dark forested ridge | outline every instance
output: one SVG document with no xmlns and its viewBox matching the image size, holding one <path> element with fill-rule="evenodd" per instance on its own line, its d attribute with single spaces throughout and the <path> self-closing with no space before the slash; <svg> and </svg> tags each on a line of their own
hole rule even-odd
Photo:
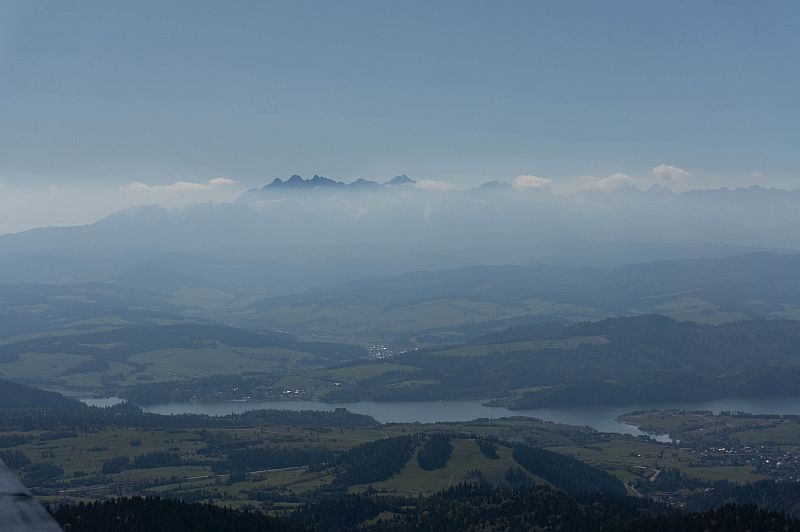
<svg viewBox="0 0 800 532">
<path fill-rule="evenodd" d="M 765 480 L 749 484 L 741 485 L 725 482 L 717 482 L 712 489 L 708 489 L 694 495 L 687 500 L 686 509 L 693 511 L 707 511 L 725 504 L 743 504 L 752 505 L 767 510 L 785 513 L 800 520 L 800 483 L 794 482 L 777 482 Z"/>
<path fill-rule="evenodd" d="M 417 461 L 420 467 L 425 470 L 432 470 L 444 468 L 452 455 L 453 449 L 449 435 L 445 434 L 434 434 L 427 439 L 417 453 Z"/>
<path fill-rule="evenodd" d="M 570 457 L 542 449 L 525 446 L 515 446 L 513 452 L 514 460 L 531 473 L 544 479 L 556 486 L 568 491 L 579 492 L 595 492 L 613 495 L 624 495 L 628 492 L 621 481 L 605 472 Z"/>
<path fill-rule="evenodd" d="M 723 532 L 784 531 L 795 531 L 800 529 L 800 522 L 782 514 L 762 509 L 749 505 L 726 505 L 720 508 L 700 513 L 684 513 L 664 514 L 648 519 L 644 519 L 623 525 L 620 530 L 627 532 L 671 532 L 675 531 L 692 532 L 707 532 L 716 531 Z"/>
<path fill-rule="evenodd" d="M 277 517 L 216 507 L 209 505 L 153 498 L 112 499 L 107 501 L 59 507 L 54 513 L 56 520 L 69 532 L 109 532 L 270 531 L 319 531 L 344 532 L 358 529 L 368 531 L 440 531 L 447 532 L 499 530 L 585 531 L 721 531 L 794 531 L 800 529 L 800 523 L 782 514 L 744 505 L 726 505 L 718 509 L 701 513 L 678 512 L 642 499 L 595 494 L 573 495 L 546 487 L 530 487 L 513 490 L 498 490 L 479 485 L 461 485 L 423 499 L 408 499 L 362 495 L 349 495 L 307 504 Z"/>
<path fill-rule="evenodd" d="M 0 408 L 20 408 L 24 407 L 37 408 L 72 408 L 79 409 L 82 405 L 77 401 L 54 392 L 50 392 L 29 386 L 5 380 L 0 380 Z"/>
<path fill-rule="evenodd" d="M 336 477 L 336 483 L 346 486 L 353 484 L 363 484 L 386 480 L 401 470 L 411 456 L 417 440 L 411 436 L 398 437 L 381 439 L 356 446 L 338 457 L 336 463 L 340 470 Z"/>
<path fill-rule="evenodd" d="M 54 517 L 67 532 L 217 532 L 221 531 L 254 532 L 269 531 L 282 532 L 301 531 L 306 529 L 283 520 L 272 518 L 260 513 L 231 510 L 208 504 L 189 504 L 176 500 L 149 497 L 145 498 L 134 497 L 107 500 L 60 507 L 54 511 Z"/>
<path fill-rule="evenodd" d="M 258 448 L 254 449 L 229 450 L 227 457 L 227 463 L 223 466 L 214 468 L 217 470 L 233 472 L 240 471 L 252 471 L 303 466 L 308 466 L 312 468 L 318 468 L 333 461 L 333 453 L 326 449 L 276 448 Z"/>
</svg>

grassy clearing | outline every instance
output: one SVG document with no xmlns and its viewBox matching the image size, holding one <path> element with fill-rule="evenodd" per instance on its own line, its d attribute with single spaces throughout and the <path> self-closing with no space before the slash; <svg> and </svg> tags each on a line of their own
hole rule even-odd
<svg viewBox="0 0 800 532">
<path fill-rule="evenodd" d="M 800 423 L 788 422 L 781 422 L 769 427 L 757 430 L 743 430 L 732 435 L 732 438 L 736 439 L 743 445 L 756 445 L 763 442 L 769 442 L 782 447 L 794 447 L 800 445 Z"/>
<path fill-rule="evenodd" d="M 740 320 L 747 319 L 747 315 L 736 312 L 721 311 L 717 306 L 700 299 L 687 297 L 681 297 L 657 306 L 653 310 L 677 320 L 684 321 L 691 321 L 710 324 L 721 324 Z"/>
<path fill-rule="evenodd" d="M 195 287 L 193 288 L 184 288 L 173 291 L 170 295 L 169 302 L 177 306 L 192 307 L 197 307 L 208 310 L 220 310 L 228 308 L 237 303 L 236 296 L 228 292 L 212 287 Z"/>
<path fill-rule="evenodd" d="M 171 467 L 158 467 L 154 468 L 126 470 L 121 473 L 114 475 L 114 480 L 122 482 L 148 480 L 170 479 L 174 478 L 183 481 L 187 479 L 193 479 L 197 477 L 208 477 L 212 475 L 212 471 L 210 467 L 202 466 L 175 466 Z"/>
<path fill-rule="evenodd" d="M 519 315 L 523 309 L 486 302 L 479 302 L 456 299 L 442 299 L 403 307 L 387 308 L 375 306 L 303 306 L 277 307 L 258 314 L 256 318 L 266 323 L 274 324 L 282 328 L 308 330 L 329 333 L 344 332 L 349 334 L 368 333 L 372 330 L 379 330 L 397 333 L 426 329 L 455 326 L 471 322 Z"/>
<path fill-rule="evenodd" d="M 670 468 L 689 469 L 689 464 L 693 455 L 687 452 L 677 449 L 671 449 L 667 446 L 634 439 L 614 436 L 608 441 L 585 446 L 550 447 L 549 450 L 572 456 L 592 465 L 605 470 L 623 480 L 635 480 L 639 476 L 631 471 L 637 468 L 646 467 L 656 469 Z M 659 451 L 664 451 L 664 458 L 658 458 Z M 672 456 L 673 451 L 678 456 Z"/>
<path fill-rule="evenodd" d="M 61 377 L 66 370 L 81 363 L 91 360 L 89 356 L 60 353 L 26 353 L 19 356 L 18 360 L 0 364 L 0 375 L 6 378 L 13 379 L 23 378 L 28 379 L 53 379 Z"/>
<path fill-rule="evenodd" d="M 281 348 L 250 349 L 246 348 L 209 348 L 198 349 L 166 349 L 130 356 L 129 361 L 147 365 L 147 371 L 155 376 L 165 376 L 184 379 L 214 375 L 239 373 L 249 371 L 264 372 L 287 366 L 292 366 L 303 360 L 312 360 L 317 358 L 310 354 Z"/>
<path fill-rule="evenodd" d="M 120 430 L 109 430 L 93 433 L 82 433 L 75 437 L 66 438 L 29 444 L 18 447 L 32 462 L 45 462 L 60 466 L 65 470 L 65 477 L 70 477 L 76 472 L 97 473 L 101 471 L 103 462 L 117 456 L 123 456 L 131 458 L 153 452 L 166 450 L 172 448 L 182 455 L 190 455 L 203 445 L 198 435 L 190 432 L 148 431 L 132 429 L 122 429 Z M 130 444 L 135 440 L 142 442 L 136 446 Z"/>
<path fill-rule="evenodd" d="M 388 337 L 404 334 L 413 336 L 424 331 L 436 330 L 438 335 L 448 336 L 448 329 L 476 323 L 528 316 L 553 315 L 581 321 L 603 318 L 607 314 L 595 308 L 556 303 L 538 299 L 530 299 L 518 303 L 504 304 L 463 299 L 438 299 L 410 305 L 392 307 L 343 305 L 295 305 L 275 307 L 247 317 L 252 320 L 260 322 L 270 327 L 299 332 L 316 337 L 355 342 L 364 345 L 374 342 L 383 342 Z M 461 338 L 458 333 L 453 338 Z"/>
<path fill-rule="evenodd" d="M 381 375 L 389 372 L 400 371 L 410 373 L 419 371 L 419 368 L 405 365 L 389 363 L 382 363 L 380 364 L 365 364 L 349 366 L 320 372 L 323 375 L 345 381 L 356 381 Z"/>
<path fill-rule="evenodd" d="M 635 480 L 640 477 L 636 470 L 653 470 L 671 468 L 679 470 L 688 477 L 709 481 L 726 479 L 732 482 L 741 483 L 752 482 L 766 478 L 755 472 L 754 468 L 741 466 L 719 466 L 699 467 L 691 464 L 696 461 L 695 455 L 689 451 L 658 444 L 645 442 L 623 437 L 613 437 L 609 442 L 580 447 L 572 446 L 551 448 L 550 450 L 567 454 L 605 470 L 623 480 Z M 659 451 L 664 451 L 663 458 L 658 457 Z"/>
<path fill-rule="evenodd" d="M 727 440 L 745 446 L 754 446 L 767 443 L 791 449 L 800 443 L 800 424 L 793 420 L 784 419 L 741 416 L 717 415 L 706 413 L 675 411 L 649 411 L 623 415 L 626 422 L 639 426 L 643 430 L 651 432 L 666 433 L 683 440 L 698 440 L 715 437 L 721 440 Z"/>
<path fill-rule="evenodd" d="M 560 340 L 540 340 L 500 344 L 480 345 L 462 346 L 449 349 L 440 350 L 435 352 L 436 356 L 448 356 L 465 357 L 494 355 L 509 352 L 532 351 L 547 349 L 556 349 L 573 350 L 582 345 L 604 345 L 610 343 L 607 339 L 601 336 L 592 336 L 588 337 L 577 337 Z"/>
</svg>

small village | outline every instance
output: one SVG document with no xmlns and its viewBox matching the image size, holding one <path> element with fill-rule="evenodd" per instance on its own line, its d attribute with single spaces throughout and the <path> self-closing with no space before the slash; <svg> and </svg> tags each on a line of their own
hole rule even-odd
<svg viewBox="0 0 800 532">
<path fill-rule="evenodd" d="M 800 481 L 800 455 L 787 451 L 775 446 L 762 445 L 760 446 L 745 446 L 711 447 L 697 453 L 698 460 L 696 465 L 703 466 L 743 466 L 752 467 L 758 473 L 777 481 Z M 695 465 L 694 461 L 691 465 Z"/>
</svg>

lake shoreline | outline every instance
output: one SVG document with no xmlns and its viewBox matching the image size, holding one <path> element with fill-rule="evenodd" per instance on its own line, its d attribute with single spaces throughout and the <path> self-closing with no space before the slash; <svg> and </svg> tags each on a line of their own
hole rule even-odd
<svg viewBox="0 0 800 532">
<path fill-rule="evenodd" d="M 284 400 L 268 401 L 232 401 L 208 403 L 190 402 L 163 403 L 156 405 L 140 406 L 144 411 L 163 415 L 184 414 L 197 414 L 220 416 L 262 409 L 331 411 L 337 408 L 344 408 L 351 412 L 368 415 L 383 423 L 437 423 L 470 421 L 478 419 L 497 419 L 506 417 L 527 417 L 549 422 L 575 426 L 587 426 L 600 432 L 625 434 L 650 437 L 659 441 L 669 442 L 673 441 L 668 435 L 645 432 L 638 427 L 626 422 L 623 416 L 635 411 L 670 410 L 721 412 L 746 412 L 759 415 L 800 415 L 800 397 L 786 398 L 770 398 L 732 399 L 686 403 L 637 404 L 606 406 L 560 407 L 514 410 L 503 407 L 488 406 L 485 400 L 389 402 L 362 401 L 347 403 L 325 403 L 318 401 Z M 111 406 L 123 400 L 115 397 L 81 399 L 84 403 L 95 406 Z"/>
</svg>

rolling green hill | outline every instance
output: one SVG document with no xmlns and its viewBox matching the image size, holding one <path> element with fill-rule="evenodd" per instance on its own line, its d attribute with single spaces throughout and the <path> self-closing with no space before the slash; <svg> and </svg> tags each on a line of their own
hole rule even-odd
<svg viewBox="0 0 800 532">
<path fill-rule="evenodd" d="M 367 279 L 310 290 L 297 295 L 266 299 L 252 305 L 246 317 L 254 323 L 289 330 L 304 335 L 372 339 L 411 345 L 431 345 L 469 340 L 494 328 L 518 324 L 523 321 L 583 320 L 622 315 L 657 313 L 684 320 L 719 323 L 749 318 L 779 317 L 792 319 L 800 315 L 800 254 L 755 253 L 718 259 L 693 259 L 636 264 L 609 269 L 550 266 L 486 266 Z"/>
<path fill-rule="evenodd" d="M 646 315 L 570 325 L 546 324 L 512 328 L 480 337 L 466 344 L 435 349 L 415 350 L 390 358 L 391 363 L 408 369 L 381 372 L 330 391 L 327 397 L 332 400 L 358 399 L 391 400 L 480 398 L 502 398 L 501 403 L 517 408 L 564 405 L 641 403 L 707 399 L 736 396 L 794 395 L 800 374 L 800 323 L 788 320 L 749 320 L 716 325 L 677 321 L 660 315 Z M 366 365 L 382 366 L 388 361 L 353 361 L 336 371 L 367 375 L 362 368 Z"/>
<path fill-rule="evenodd" d="M 335 343 L 300 341 L 292 335 L 284 333 L 258 333 L 220 325 L 197 323 L 180 323 L 171 325 L 146 325 L 123 327 L 86 333 L 50 334 L 0 345 L 0 376 L 32 383 L 96 392 L 116 392 L 118 388 L 141 382 L 188 379 L 198 377 L 256 372 L 289 372 L 312 366 L 318 366 L 366 355 L 366 351 L 361 347 Z"/>
<path fill-rule="evenodd" d="M 116 328 L 126 325 L 147 325 L 194 321 L 201 321 L 184 316 L 180 308 L 165 301 L 157 292 L 122 287 L 112 284 L 96 283 L 66 286 L 22 283 L 0 283 L 0 342 L 5 343 L 27 337 L 41 336 L 53 332 L 60 334 L 82 333 L 109 328 Z"/>
</svg>

